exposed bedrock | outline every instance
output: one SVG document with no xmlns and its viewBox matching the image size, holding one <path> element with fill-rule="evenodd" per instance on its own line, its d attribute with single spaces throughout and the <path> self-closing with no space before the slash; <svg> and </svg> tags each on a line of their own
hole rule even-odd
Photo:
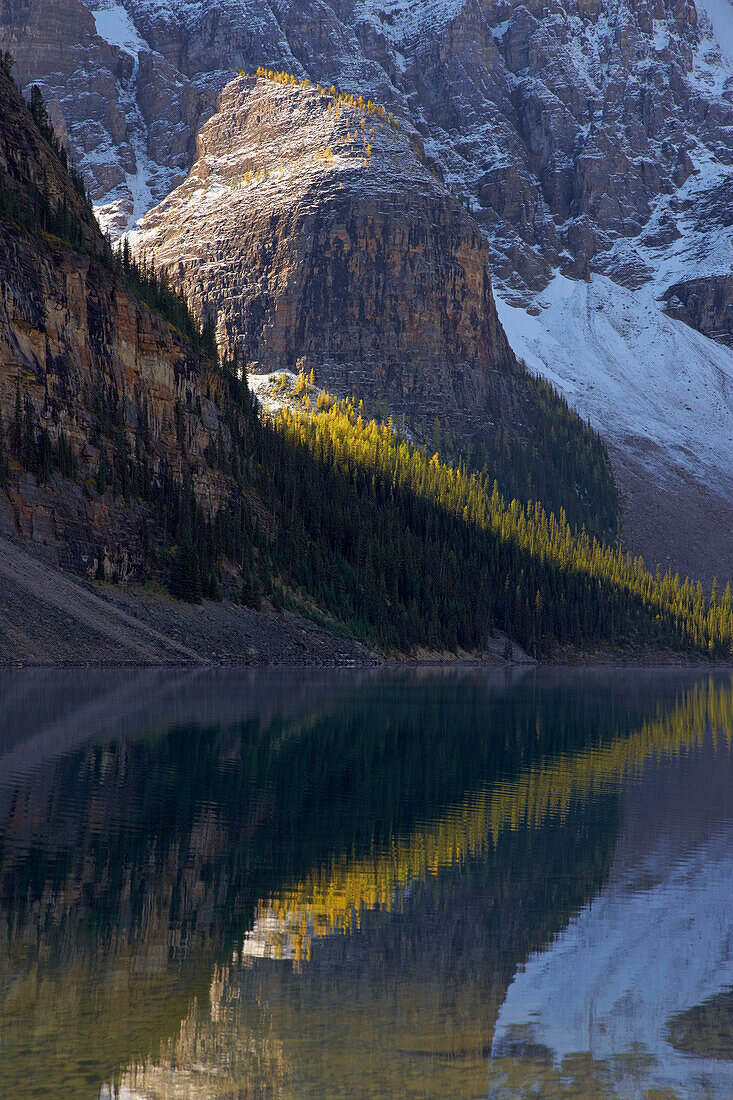
<svg viewBox="0 0 733 1100">
<path fill-rule="evenodd" d="M 133 244 L 183 284 L 199 312 L 215 322 L 220 346 L 231 354 L 238 348 L 253 372 L 314 369 L 319 385 L 389 403 L 394 412 L 481 419 L 490 389 L 500 389 L 510 405 L 522 378 L 497 317 L 489 270 L 490 248 L 476 224 L 424 165 L 410 140 L 377 114 L 343 105 L 316 90 L 239 77 L 224 90 L 219 110 L 198 136 L 198 158 L 187 180 L 143 220 L 141 232 L 133 234 Z"/>
<path fill-rule="evenodd" d="M 677 283 L 670 287 L 665 294 L 666 310 L 669 314 L 683 321 L 708 336 L 733 347 L 733 275 L 721 276 L 706 277 Z"/>
</svg>

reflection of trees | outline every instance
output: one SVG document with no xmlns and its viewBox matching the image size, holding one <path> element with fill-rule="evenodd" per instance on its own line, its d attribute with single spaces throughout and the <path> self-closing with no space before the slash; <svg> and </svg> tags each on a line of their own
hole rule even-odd
<svg viewBox="0 0 733 1100">
<path fill-rule="evenodd" d="M 574 807 L 561 825 L 505 833 L 482 860 L 443 869 L 428 881 L 414 883 L 399 912 L 363 911 L 357 936 L 327 936 L 313 941 L 310 960 L 293 966 L 276 960 L 242 959 L 216 968 L 210 989 L 211 1006 L 198 1002 L 187 1021 L 186 1041 L 171 1040 L 156 1057 L 135 1062 L 122 1080 L 147 1100 L 170 1100 L 185 1083 L 187 1100 L 208 1100 L 212 1095 L 241 1096 L 329 1097 L 340 1100 L 345 1093 L 377 1097 L 394 1096 L 483 1095 L 494 1020 L 518 961 L 547 940 L 603 883 L 608 873 L 617 819 L 613 805 Z M 281 1054 L 288 1071 L 276 1079 L 272 1050 Z"/>
<path fill-rule="evenodd" d="M 157 1057 L 134 1062 L 120 1079 L 127 1092 L 151 1100 L 219 1100 L 231 1099 L 263 1100 L 283 1094 L 290 1084 L 291 1070 L 285 1057 L 283 1040 L 272 1032 L 272 1022 L 266 1006 L 253 1006 L 251 1022 L 243 1027 L 238 1012 L 238 1002 L 230 1000 L 226 969 L 216 966 L 210 992 L 211 1006 L 194 1000 L 175 1035 L 161 1043 Z"/>
<path fill-rule="evenodd" d="M 262 1037 L 287 1031 L 288 999 L 281 1001 L 278 1020 L 234 1006 L 229 993 L 215 992 L 222 1018 L 213 1030 L 208 1008 L 212 971 L 233 989 L 226 968 L 218 968 L 258 915 L 273 914 L 277 923 L 264 944 L 269 951 L 286 940 L 294 954 L 306 958 L 316 937 L 339 931 L 361 925 L 363 943 L 376 942 L 379 913 L 398 909 L 418 923 L 435 883 L 437 904 L 455 891 L 465 904 L 463 869 L 470 866 L 477 891 L 487 890 L 513 936 L 504 945 L 508 965 L 554 929 L 602 880 L 616 825 L 614 784 L 655 754 L 678 751 L 701 740 L 707 725 L 730 731 L 731 689 L 708 683 L 662 700 L 655 684 L 628 699 L 600 679 L 594 691 L 556 686 L 533 695 L 526 685 L 487 688 L 479 677 L 408 677 L 397 674 L 367 681 L 294 715 L 202 726 L 196 722 L 143 738 L 125 738 L 75 750 L 14 792 L 0 835 L 0 989 L 0 1041 L 16 1066 L 17 1096 L 31 1096 L 40 1078 L 74 1081 L 73 1067 L 83 1060 L 95 1080 L 112 1079 L 114 1066 L 141 1062 L 167 1044 L 168 1058 L 185 1058 L 192 1041 L 214 1061 L 231 1057 L 234 1077 L 259 1075 L 277 1089 L 287 1075 L 279 1048 Z M 572 889 L 542 894 L 555 856 L 571 863 L 575 877 Z M 532 917 L 510 924 L 512 905 L 532 897 Z M 611 790 L 592 814 L 584 804 L 601 786 Z M 436 911 L 431 940 L 438 945 L 447 910 Z M 495 952 L 501 940 L 486 932 L 486 952 Z M 89 1089 L 70 1085 L 64 1096 L 86 1095 Z M 45 1044 L 42 1060 L 30 1058 L 36 1043 Z M 564 841 L 557 840 L 557 821 L 564 821 Z"/>
<path fill-rule="evenodd" d="M 13 914 L 16 935 L 25 922 L 50 934 L 74 933 L 76 947 L 115 935 L 143 936 L 151 923 L 176 929 L 176 949 L 185 950 L 206 934 L 227 924 L 241 930 L 250 906 L 330 860 L 367 858 L 412 831 L 416 820 L 440 819 L 445 809 L 500 776 L 517 776 L 535 761 L 620 736 L 647 718 L 655 697 L 609 705 L 603 691 L 595 697 L 559 687 L 542 693 L 540 707 L 526 687 L 485 687 L 483 679 L 394 675 L 342 692 L 332 701 L 321 692 L 317 707 L 304 704 L 297 715 L 217 724 L 189 722 L 146 737 L 110 739 L 70 752 L 30 781 L 16 784 L 0 832 L 0 895 L 4 912 Z"/>
<path fill-rule="evenodd" d="M 300 884 L 259 906 L 257 922 L 271 927 L 272 954 L 287 952 L 297 959 L 308 957 L 312 937 L 350 931 L 358 925 L 362 910 L 398 906 L 406 888 L 415 881 L 435 876 L 441 868 L 481 857 L 503 832 L 526 828 L 535 829 L 555 819 L 563 819 L 575 803 L 641 769 L 652 758 L 674 754 L 699 746 L 708 732 L 725 738 L 729 748 L 733 729 L 733 695 L 729 687 L 708 682 L 687 693 L 683 701 L 672 710 L 644 723 L 632 734 L 603 745 L 532 765 L 517 778 L 495 784 L 449 810 L 440 820 L 359 860 L 341 854 L 326 866 L 317 866 Z"/>
</svg>

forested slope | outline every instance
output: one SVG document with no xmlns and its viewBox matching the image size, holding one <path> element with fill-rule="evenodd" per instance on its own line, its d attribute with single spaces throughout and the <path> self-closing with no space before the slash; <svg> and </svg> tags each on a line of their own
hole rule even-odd
<svg viewBox="0 0 733 1100">
<path fill-rule="evenodd" d="M 730 657 L 733 623 L 730 589 L 707 600 L 700 586 L 646 573 L 642 565 L 572 529 L 563 516 L 505 501 L 490 477 L 447 465 L 426 447 L 409 443 L 389 425 L 366 419 L 351 403 L 323 397 L 320 412 L 263 417 L 236 365 L 217 362 L 210 332 L 197 330 L 182 298 L 151 271 L 112 255 L 68 172 L 38 103 L 31 114 L 5 72 L 1 73 L 0 184 L 7 197 L 0 220 L 2 295 L 0 302 L 0 511 L 5 529 L 28 537 L 68 568 L 100 579 L 161 582 L 180 598 L 196 601 L 204 597 L 295 608 L 388 654 L 485 649 L 489 630 L 503 629 L 538 656 L 573 647 L 662 648 L 716 658 Z"/>
</svg>

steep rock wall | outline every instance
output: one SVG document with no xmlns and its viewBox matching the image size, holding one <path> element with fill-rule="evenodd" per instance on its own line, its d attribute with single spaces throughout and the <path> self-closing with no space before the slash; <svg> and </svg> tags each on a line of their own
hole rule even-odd
<svg viewBox="0 0 733 1100">
<path fill-rule="evenodd" d="M 314 369 L 318 384 L 391 404 L 392 411 L 481 421 L 490 392 L 500 389 L 511 407 L 521 376 L 498 319 L 492 295 L 488 246 L 477 225 L 426 168 L 411 140 L 378 114 L 345 105 L 315 89 L 241 77 L 226 86 L 218 111 L 198 134 L 198 158 L 187 180 L 146 217 L 131 239 L 137 251 L 153 259 L 183 286 L 201 315 L 215 321 L 220 346 L 231 355 L 237 348 L 253 372 Z"/>
<path fill-rule="evenodd" d="M 83 249 L 72 249 L 58 237 L 0 220 L 0 403 L 8 448 L 19 394 L 24 421 L 27 414 L 38 431 L 45 427 L 54 446 L 63 431 L 78 460 L 80 475 L 75 484 L 54 475 L 46 485 L 16 467 L 7 492 L 0 491 L 2 527 L 46 545 L 51 556 L 78 571 L 95 572 L 101 554 L 111 571 L 126 577 L 140 571 L 143 553 L 138 505 L 93 488 L 102 448 L 109 454 L 110 444 L 100 438 L 99 402 L 119 424 L 127 453 L 132 455 L 143 429 L 150 440 L 150 463 L 153 476 L 165 467 L 180 478 L 184 452 L 199 496 L 213 513 L 227 493 L 226 481 L 209 467 L 204 451 L 212 436 L 219 432 L 218 376 L 208 372 L 175 330 L 131 295 L 105 259 L 105 244 L 90 219 L 85 202 L 69 183 L 68 175 L 32 121 L 26 106 L 9 80 L 0 73 L 0 92 L 5 106 L 0 119 L 0 185 L 6 193 L 31 201 L 40 178 L 52 207 L 63 201 L 82 227 Z"/>
<path fill-rule="evenodd" d="M 123 422 L 128 454 L 133 454 L 144 411 L 154 445 L 153 472 L 165 465 L 180 477 L 181 450 L 176 429 L 176 406 L 181 410 L 186 426 L 186 452 L 197 468 L 197 488 L 215 510 L 226 491 L 222 480 L 209 471 L 203 454 L 210 432 L 218 432 L 218 410 L 203 392 L 200 364 L 167 324 L 131 297 L 99 262 L 50 242 L 40 251 L 36 239 L 0 225 L 0 281 L 7 291 L 0 299 L 0 403 L 8 439 L 18 388 L 38 427 L 46 427 L 54 444 L 62 430 L 80 461 L 82 486 L 55 477 L 44 487 L 30 473 L 12 481 L 6 497 L 8 507 L 5 526 L 50 547 L 58 561 L 78 571 L 95 572 L 100 553 L 105 556 L 108 575 L 132 576 L 141 571 L 143 554 L 137 506 L 93 489 L 93 479 L 101 459 L 96 405 L 100 396 Z"/>
<path fill-rule="evenodd" d="M 668 313 L 713 339 L 733 347 L 733 275 L 729 276 L 712 276 L 673 284 L 664 295 Z"/>
</svg>

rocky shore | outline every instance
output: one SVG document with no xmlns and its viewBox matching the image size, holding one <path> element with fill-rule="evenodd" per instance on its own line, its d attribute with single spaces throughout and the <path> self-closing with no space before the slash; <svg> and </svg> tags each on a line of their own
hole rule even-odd
<svg viewBox="0 0 733 1100">
<path fill-rule="evenodd" d="M 185 604 L 158 590 L 87 583 L 38 559 L 13 540 L 0 539 L 0 667 L 25 665 L 82 666 L 127 665 L 187 665 L 236 664 L 260 666 L 359 666 L 380 664 L 380 659 L 358 643 L 337 636 L 292 612 L 257 611 L 230 603 Z"/>
<path fill-rule="evenodd" d="M 287 667 L 339 667 L 488 665 L 527 671 L 538 665 L 513 642 L 512 660 L 504 659 L 504 645 L 495 640 L 486 653 L 458 653 L 421 651 L 409 658 L 384 658 L 355 641 L 341 637 L 296 613 L 266 607 L 259 611 L 228 602 L 194 605 L 175 600 L 160 588 L 135 585 L 115 585 L 86 581 L 40 559 L 18 541 L 0 536 L 0 668 L 25 667 L 183 666 L 205 668 L 214 666 Z M 642 647 L 635 650 L 606 648 L 581 653 L 566 649 L 540 661 L 539 666 L 596 667 L 658 666 L 721 667 L 704 659 Z"/>
</svg>

